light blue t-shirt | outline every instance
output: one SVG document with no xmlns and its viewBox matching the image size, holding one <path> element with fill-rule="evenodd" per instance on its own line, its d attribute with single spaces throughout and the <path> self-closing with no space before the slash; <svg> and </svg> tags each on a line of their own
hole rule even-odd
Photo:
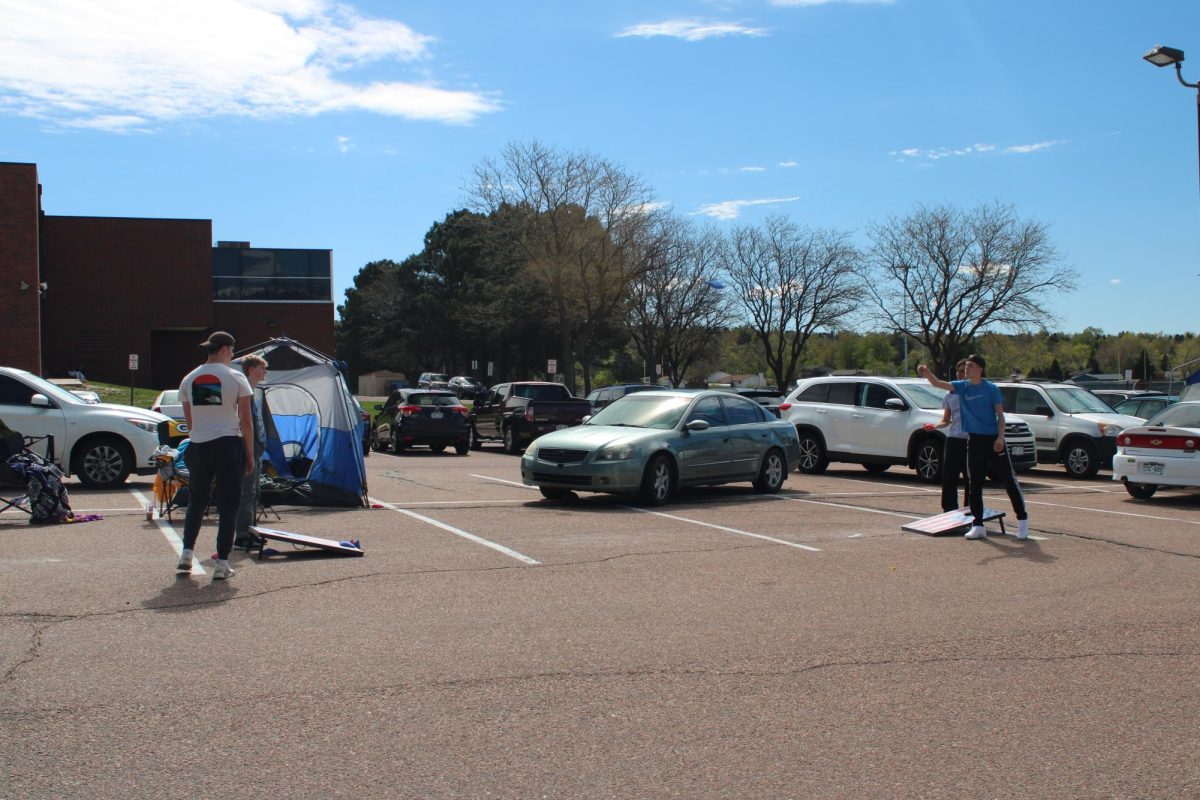
<svg viewBox="0 0 1200 800">
<path fill-rule="evenodd" d="M 999 431 L 995 408 L 996 404 L 1002 404 L 1002 396 L 998 387 L 990 381 L 983 380 L 978 384 L 973 384 L 968 380 L 956 380 L 951 382 L 955 394 L 959 395 L 963 428 L 968 434 L 997 435 Z"/>
</svg>

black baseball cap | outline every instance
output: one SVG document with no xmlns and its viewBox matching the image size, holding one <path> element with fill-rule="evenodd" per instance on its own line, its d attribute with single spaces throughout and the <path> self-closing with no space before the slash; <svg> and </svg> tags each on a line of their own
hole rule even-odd
<svg viewBox="0 0 1200 800">
<path fill-rule="evenodd" d="M 200 347 L 210 352 L 214 352 L 224 346 L 235 347 L 235 340 L 233 336 L 227 332 L 223 331 L 215 331 L 210 335 L 206 341 L 201 343 Z"/>
<path fill-rule="evenodd" d="M 986 363 L 983 356 L 976 354 L 972 354 L 967 356 L 966 360 L 977 364 L 981 370 L 986 371 Z"/>
</svg>

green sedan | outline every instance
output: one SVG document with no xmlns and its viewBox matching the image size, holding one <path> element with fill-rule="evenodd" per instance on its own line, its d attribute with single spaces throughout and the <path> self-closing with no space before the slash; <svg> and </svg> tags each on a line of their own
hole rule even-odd
<svg viewBox="0 0 1200 800">
<path fill-rule="evenodd" d="M 797 466 L 801 454 L 796 429 L 750 400 L 726 392 L 669 390 L 630 394 L 599 411 L 581 425 L 549 433 L 535 440 L 525 451 L 520 465 L 524 484 L 537 487 L 548 499 L 566 499 L 575 491 L 636 495 L 646 505 L 661 505 L 680 487 L 751 481 L 759 492 L 778 493 L 790 471 Z"/>
</svg>

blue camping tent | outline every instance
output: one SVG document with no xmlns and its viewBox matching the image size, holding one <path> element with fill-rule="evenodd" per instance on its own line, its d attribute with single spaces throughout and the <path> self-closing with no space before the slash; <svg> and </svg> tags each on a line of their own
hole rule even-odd
<svg viewBox="0 0 1200 800">
<path fill-rule="evenodd" d="M 367 491 L 360 416 L 357 405 L 342 374 L 332 359 L 317 351 L 291 339 L 278 338 L 237 354 L 239 358 L 252 354 L 261 356 L 269 362 L 266 376 L 260 386 L 265 403 L 268 439 L 266 458 L 282 477 L 303 479 L 309 485 L 304 498 L 312 505 L 365 506 Z"/>
</svg>

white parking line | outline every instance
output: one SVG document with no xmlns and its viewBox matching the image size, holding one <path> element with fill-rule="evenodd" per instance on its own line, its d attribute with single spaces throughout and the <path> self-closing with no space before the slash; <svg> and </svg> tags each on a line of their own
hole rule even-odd
<svg viewBox="0 0 1200 800">
<path fill-rule="evenodd" d="M 377 499 L 369 496 L 369 501 L 388 509 L 411 517 L 466 539 L 494 550 L 529 565 L 540 565 L 540 562 L 521 553 L 499 544 L 446 524 L 434 519 Z"/>
<path fill-rule="evenodd" d="M 673 520 L 701 526 L 749 537 L 760 539 L 787 546 L 812 552 L 822 552 L 819 548 L 788 541 L 764 535 L 691 519 L 684 517 L 632 506 L 621 506 L 626 509 L 662 517 Z"/>
<path fill-rule="evenodd" d="M 532 490 L 534 487 L 527 486 L 522 483 L 492 477 L 483 475 L 471 474 L 470 477 L 474 477 L 482 479 L 512 486 L 528 490 Z"/>
<path fill-rule="evenodd" d="M 921 516 L 905 513 L 888 511 L 844 503 L 838 503 L 812 500 L 790 496 L 772 495 L 775 499 L 829 506 L 877 514 L 900 517 L 908 519 L 921 519 Z M 1041 541 L 1046 541 L 1047 537 L 1030 534 L 1029 539 Z"/>
<path fill-rule="evenodd" d="M 182 555 L 183 546 L 182 539 L 175 531 L 168 521 L 164 521 L 158 514 L 156 507 L 151 517 L 156 525 L 175 551 L 176 556 Z M 130 493 L 140 502 L 142 511 L 152 506 L 152 502 L 138 490 L 130 489 Z M 206 571 L 197 558 L 193 555 L 191 574 L 196 575 L 207 575 Z"/>
<path fill-rule="evenodd" d="M 1131 512 L 1108 510 L 1039 501 L 1026 500 L 1026 505 L 1040 505 L 1103 514 L 1126 516 L 1145 519 L 1174 522 L 1195 525 L 1200 525 L 1200 520 L 1169 517 Z"/>
</svg>

